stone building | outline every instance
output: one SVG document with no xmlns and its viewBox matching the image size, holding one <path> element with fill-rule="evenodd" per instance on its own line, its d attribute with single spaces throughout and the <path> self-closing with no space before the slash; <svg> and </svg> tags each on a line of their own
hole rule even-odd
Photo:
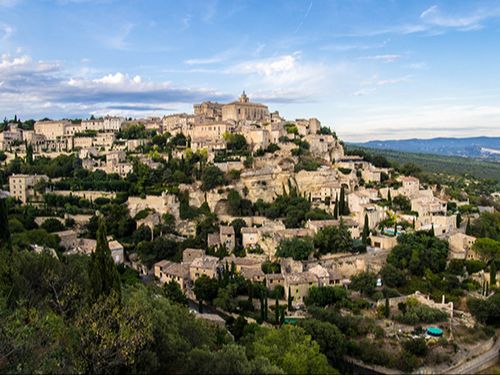
<svg viewBox="0 0 500 375">
<path fill-rule="evenodd" d="M 194 259 L 191 263 L 189 267 L 189 271 L 190 277 L 191 282 L 194 283 L 200 276 L 205 275 L 208 277 L 213 278 L 217 277 L 218 268 L 220 267 L 219 258 L 206 255 Z"/>
<path fill-rule="evenodd" d="M 14 174 L 9 177 L 9 190 L 12 195 L 17 199 L 26 204 L 32 196 L 36 196 L 36 192 L 33 188 L 40 182 L 49 180 L 48 176 L 44 175 L 32 175 L 18 174 Z"/>
<path fill-rule="evenodd" d="M 196 104 L 192 107 L 194 107 L 194 114 L 196 117 L 197 122 L 211 122 L 209 121 L 217 122 L 222 121 L 222 111 L 223 105 L 218 103 L 209 101 L 205 101 L 200 104 Z"/>
<path fill-rule="evenodd" d="M 450 259 L 479 259 L 476 253 L 471 249 L 477 237 L 467 235 L 462 233 L 456 233 L 451 235 L 448 240 L 450 249 L 449 256 Z"/>
<path fill-rule="evenodd" d="M 48 140 L 55 140 L 58 138 L 74 135 L 75 131 L 75 126 L 68 121 L 63 120 L 61 121 L 39 121 L 35 122 L 34 126 L 34 130 L 36 134 L 40 134 L 44 136 Z"/>
<path fill-rule="evenodd" d="M 236 122 L 245 121 L 251 121 L 260 122 L 264 121 L 269 120 L 269 112 L 268 107 L 262 104 L 254 103 L 251 102 L 243 90 L 242 94 L 238 100 L 222 106 L 222 121 L 232 121 Z"/>
</svg>

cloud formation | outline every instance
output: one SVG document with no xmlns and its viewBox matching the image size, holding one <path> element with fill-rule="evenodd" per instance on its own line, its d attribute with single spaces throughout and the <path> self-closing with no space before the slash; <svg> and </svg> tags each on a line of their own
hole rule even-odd
<svg viewBox="0 0 500 375">
<path fill-rule="evenodd" d="M 207 99 L 218 100 L 228 100 L 229 96 L 208 88 L 199 88 L 177 87 L 169 82 L 155 82 L 143 79 L 137 75 L 132 76 L 119 72 L 95 78 L 83 77 L 68 77 L 61 64 L 56 62 L 35 61 L 28 55 L 13 57 L 4 54 L 0 62 L 0 80 L 2 89 L 0 93 L 0 107 L 7 111 L 29 113 L 34 113 L 68 111 L 72 113 L 88 113 L 92 110 L 98 110 L 114 109 L 140 111 L 167 111 L 176 103 L 192 103 Z"/>
</svg>

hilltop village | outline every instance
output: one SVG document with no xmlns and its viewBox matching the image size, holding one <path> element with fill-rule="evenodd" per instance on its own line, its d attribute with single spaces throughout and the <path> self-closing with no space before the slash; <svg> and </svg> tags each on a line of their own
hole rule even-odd
<svg viewBox="0 0 500 375">
<path fill-rule="evenodd" d="M 157 284 L 178 301 L 191 300 L 193 315 L 223 325 L 227 323 L 221 316 L 266 324 L 284 324 L 311 317 L 321 320 L 321 307 L 339 305 L 345 315 L 366 315 L 376 320 L 368 335 L 361 330 L 350 332 L 373 347 L 380 335 L 395 338 L 380 351 L 402 350 L 403 355 L 412 355 L 409 367 L 364 353 L 364 345 L 346 348 L 348 356 L 368 363 L 409 370 L 422 366 L 458 366 L 460 361 L 489 349 L 491 333 L 459 341 L 494 316 L 477 315 L 466 298 L 484 302 L 499 287 L 495 258 L 480 227 L 486 216 L 499 217 L 493 206 L 473 206 L 466 195 L 450 197 L 445 186 L 420 181 L 409 171 L 395 169 L 382 158 L 364 159 L 360 153 L 346 153 L 343 142 L 316 118 L 289 120 L 260 103 L 253 103 L 244 91 L 238 99 L 226 105 L 209 101 L 194 105 L 193 114 L 173 114 L 158 118 L 135 119 L 108 116 L 83 120 L 6 121 L 0 136 L 0 154 L 4 163 L 1 176 L 5 184 L 2 194 L 10 207 L 9 226 L 15 246 L 56 258 L 79 254 L 91 255 L 99 244 L 99 227 L 106 226 L 106 240 L 112 259 L 123 275 L 134 272 L 143 282 Z M 438 344 L 440 357 L 434 360 L 400 347 L 398 338 L 419 336 L 447 338 Z M 458 343 L 462 356 L 451 355 L 451 342 Z M 432 324 L 439 325 L 437 333 L 425 330 Z"/>
</svg>

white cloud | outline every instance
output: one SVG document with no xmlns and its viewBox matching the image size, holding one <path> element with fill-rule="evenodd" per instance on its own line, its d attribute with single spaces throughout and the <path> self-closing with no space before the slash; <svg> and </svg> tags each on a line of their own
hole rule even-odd
<svg viewBox="0 0 500 375">
<path fill-rule="evenodd" d="M 120 72 L 107 74 L 99 77 L 79 76 L 72 76 L 57 62 L 34 61 L 30 56 L 15 56 L 3 55 L 0 60 L 0 80 L 2 88 L 0 92 L 0 106 L 4 113 L 15 113 L 33 116 L 41 116 L 59 114 L 63 116 L 83 113 L 87 114 L 91 111 L 119 110 L 124 112 L 130 109 L 132 114 L 142 111 L 149 113 L 165 111 L 169 108 L 178 107 L 171 104 L 181 104 L 197 102 L 203 100 L 229 100 L 229 96 L 209 88 L 201 87 L 194 88 L 186 87 L 179 87 L 169 82 L 157 82 L 143 79 L 138 75 L 130 75 Z"/>
<path fill-rule="evenodd" d="M 480 23 L 490 18 L 496 18 L 500 16 L 500 7 L 480 8 L 475 10 L 469 14 L 448 14 L 444 12 L 437 5 L 433 5 L 421 13 L 420 18 L 424 23 L 435 26 L 445 28 L 454 28 L 463 31 L 473 31 L 482 29 L 484 26 Z"/>
<path fill-rule="evenodd" d="M 379 80 L 375 82 L 376 85 L 381 86 L 391 85 L 398 84 L 403 82 L 407 82 L 411 79 L 411 75 L 406 75 L 406 76 L 395 78 L 389 79 L 385 79 Z"/>
<path fill-rule="evenodd" d="M 0 23 L 0 41 L 5 41 L 14 33 L 14 29 L 13 27 L 9 25 L 4 23 Z"/>
<path fill-rule="evenodd" d="M 378 61 L 383 61 L 381 62 L 389 63 L 394 62 L 401 59 L 403 56 L 399 54 L 382 54 L 384 55 L 380 55 L 368 56 L 362 58 L 362 59 Z"/>
</svg>

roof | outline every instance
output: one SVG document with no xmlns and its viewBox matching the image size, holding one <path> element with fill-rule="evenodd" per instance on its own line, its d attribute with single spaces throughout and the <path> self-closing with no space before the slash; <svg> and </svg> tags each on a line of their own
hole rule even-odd
<svg viewBox="0 0 500 375">
<path fill-rule="evenodd" d="M 296 273 L 286 274 L 284 277 L 288 284 L 292 285 L 307 284 L 313 282 L 318 282 L 317 277 L 313 274 L 309 272 L 304 272 L 300 273 Z"/>
<path fill-rule="evenodd" d="M 175 276 L 183 278 L 187 278 L 188 276 L 188 270 L 189 272 L 188 264 L 182 263 L 169 262 L 171 263 L 171 264 L 167 266 L 165 270 L 163 272 L 166 274 Z"/>
<path fill-rule="evenodd" d="M 259 276 L 262 277 L 266 276 L 265 275 L 261 268 L 242 267 L 240 272 L 242 276 L 246 279 L 252 279 Z"/>
<path fill-rule="evenodd" d="M 220 229 L 220 234 L 227 235 L 233 235 L 235 234 L 233 226 L 222 226 L 221 224 Z"/>
<path fill-rule="evenodd" d="M 233 255 L 225 257 L 221 260 L 224 265 L 227 261 L 229 265 L 233 261 L 235 265 L 244 266 L 254 266 L 259 265 L 263 262 L 262 261 L 258 259 L 254 259 L 246 257 L 237 257 Z"/>
<path fill-rule="evenodd" d="M 284 280 L 284 278 L 283 274 L 279 273 L 274 273 L 276 274 L 267 274 L 266 277 L 267 280 Z"/>
<path fill-rule="evenodd" d="M 316 265 L 307 271 L 318 277 L 325 278 L 329 278 L 329 273 L 327 269 L 320 265 Z"/>
<path fill-rule="evenodd" d="M 244 234 L 256 234 L 260 231 L 257 228 L 253 227 L 245 227 L 241 228 L 241 233 Z"/>
<path fill-rule="evenodd" d="M 59 236 L 60 238 L 65 237 L 73 236 L 77 236 L 77 232 L 73 230 L 65 230 L 63 231 L 55 232 L 52 234 Z"/>
<path fill-rule="evenodd" d="M 216 257 L 206 255 L 202 255 L 204 256 L 194 259 L 192 263 L 191 262 L 191 267 L 199 268 L 203 268 L 207 269 L 208 268 L 212 269 L 216 267 L 217 267 L 218 263 L 219 263 L 219 259 Z"/>
<path fill-rule="evenodd" d="M 172 262 L 167 260 L 162 260 L 154 264 L 154 268 L 158 267 L 162 269 L 166 269 Z"/>
<path fill-rule="evenodd" d="M 118 250 L 122 250 L 124 249 L 122 244 L 119 242 L 115 240 L 113 240 L 108 243 L 110 250 L 111 251 Z"/>
</svg>

